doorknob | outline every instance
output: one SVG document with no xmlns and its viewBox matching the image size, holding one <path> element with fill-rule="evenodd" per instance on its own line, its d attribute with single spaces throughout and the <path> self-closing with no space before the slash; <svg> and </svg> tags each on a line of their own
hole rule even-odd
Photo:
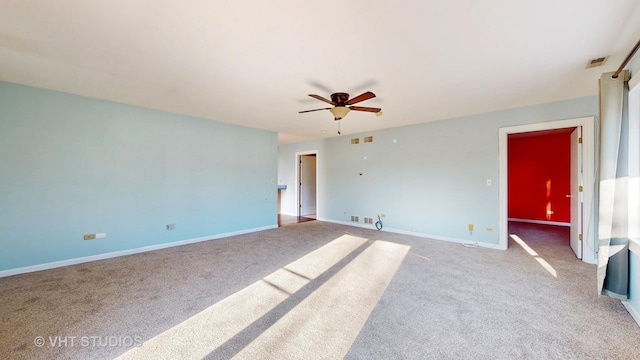
<svg viewBox="0 0 640 360">
<path fill-rule="evenodd" d="M 571 194 L 567 194 L 566 197 L 566 198 L 570 198 L 573 196 Z"/>
</svg>

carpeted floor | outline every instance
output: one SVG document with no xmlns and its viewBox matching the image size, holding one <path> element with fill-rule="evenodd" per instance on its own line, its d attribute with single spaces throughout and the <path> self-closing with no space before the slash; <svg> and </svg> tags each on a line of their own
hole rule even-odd
<svg viewBox="0 0 640 360">
<path fill-rule="evenodd" d="M 568 228 L 512 223 L 509 230 L 519 241 L 510 240 L 508 251 L 499 251 L 315 221 L 245 235 L 0 279 L 0 359 L 220 358 L 273 358 L 426 359 L 640 359 L 640 329 L 618 300 L 596 296 L 595 267 L 577 260 L 568 245 Z"/>
</svg>

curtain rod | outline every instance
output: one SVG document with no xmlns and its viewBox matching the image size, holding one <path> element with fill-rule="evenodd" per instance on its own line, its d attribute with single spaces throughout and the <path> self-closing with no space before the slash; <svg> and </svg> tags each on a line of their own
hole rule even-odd
<svg viewBox="0 0 640 360">
<path fill-rule="evenodd" d="M 619 75 L 627 64 L 629 62 L 636 52 L 640 47 L 640 40 L 639 40 L 631 51 L 627 56 L 618 69 L 612 76 L 613 79 L 618 78 Z"/>
</svg>

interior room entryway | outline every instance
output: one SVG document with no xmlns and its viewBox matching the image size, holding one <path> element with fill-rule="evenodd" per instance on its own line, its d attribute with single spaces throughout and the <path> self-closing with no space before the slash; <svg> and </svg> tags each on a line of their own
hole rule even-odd
<svg viewBox="0 0 640 360">
<path fill-rule="evenodd" d="M 298 201 L 298 216 L 304 218 L 315 219 L 317 211 L 317 203 L 316 199 L 317 191 L 317 155 L 315 154 L 305 154 L 299 156 L 298 178 L 299 182 Z"/>
<path fill-rule="evenodd" d="M 595 263 L 593 209 L 594 167 L 594 118 L 580 118 L 504 128 L 500 128 L 500 236 L 499 243 L 505 250 L 512 239 L 511 230 L 514 222 L 544 225 L 537 228 L 538 232 L 555 227 L 566 227 L 566 236 L 550 236 L 571 249 L 577 258 L 589 263 Z"/>
<path fill-rule="evenodd" d="M 278 225 L 281 226 L 316 220 L 317 218 L 317 201 L 318 197 L 317 186 L 317 150 L 310 150 L 296 153 L 295 158 L 296 175 L 295 186 L 290 188 L 295 192 L 295 200 L 296 208 L 295 215 L 291 214 L 278 214 Z"/>
<path fill-rule="evenodd" d="M 566 246 L 570 244 L 577 258 L 582 259 L 582 243 L 578 240 L 581 235 L 582 215 L 581 199 L 578 191 L 581 185 L 581 167 L 580 127 L 509 134 L 508 139 L 508 205 L 509 229 L 511 234 L 512 222 L 519 222 L 546 225 L 548 230 L 554 227 L 568 227 L 572 230 L 567 232 L 567 238 L 558 237 L 557 241 Z"/>
</svg>

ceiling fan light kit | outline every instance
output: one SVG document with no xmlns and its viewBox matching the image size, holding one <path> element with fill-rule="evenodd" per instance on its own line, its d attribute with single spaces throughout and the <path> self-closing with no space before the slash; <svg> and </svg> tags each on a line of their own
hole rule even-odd
<svg viewBox="0 0 640 360">
<path fill-rule="evenodd" d="M 347 107 L 343 106 L 337 106 L 332 108 L 331 107 L 330 111 L 334 116 L 334 120 L 340 120 L 346 116 L 349 112 L 351 110 Z"/>
</svg>

